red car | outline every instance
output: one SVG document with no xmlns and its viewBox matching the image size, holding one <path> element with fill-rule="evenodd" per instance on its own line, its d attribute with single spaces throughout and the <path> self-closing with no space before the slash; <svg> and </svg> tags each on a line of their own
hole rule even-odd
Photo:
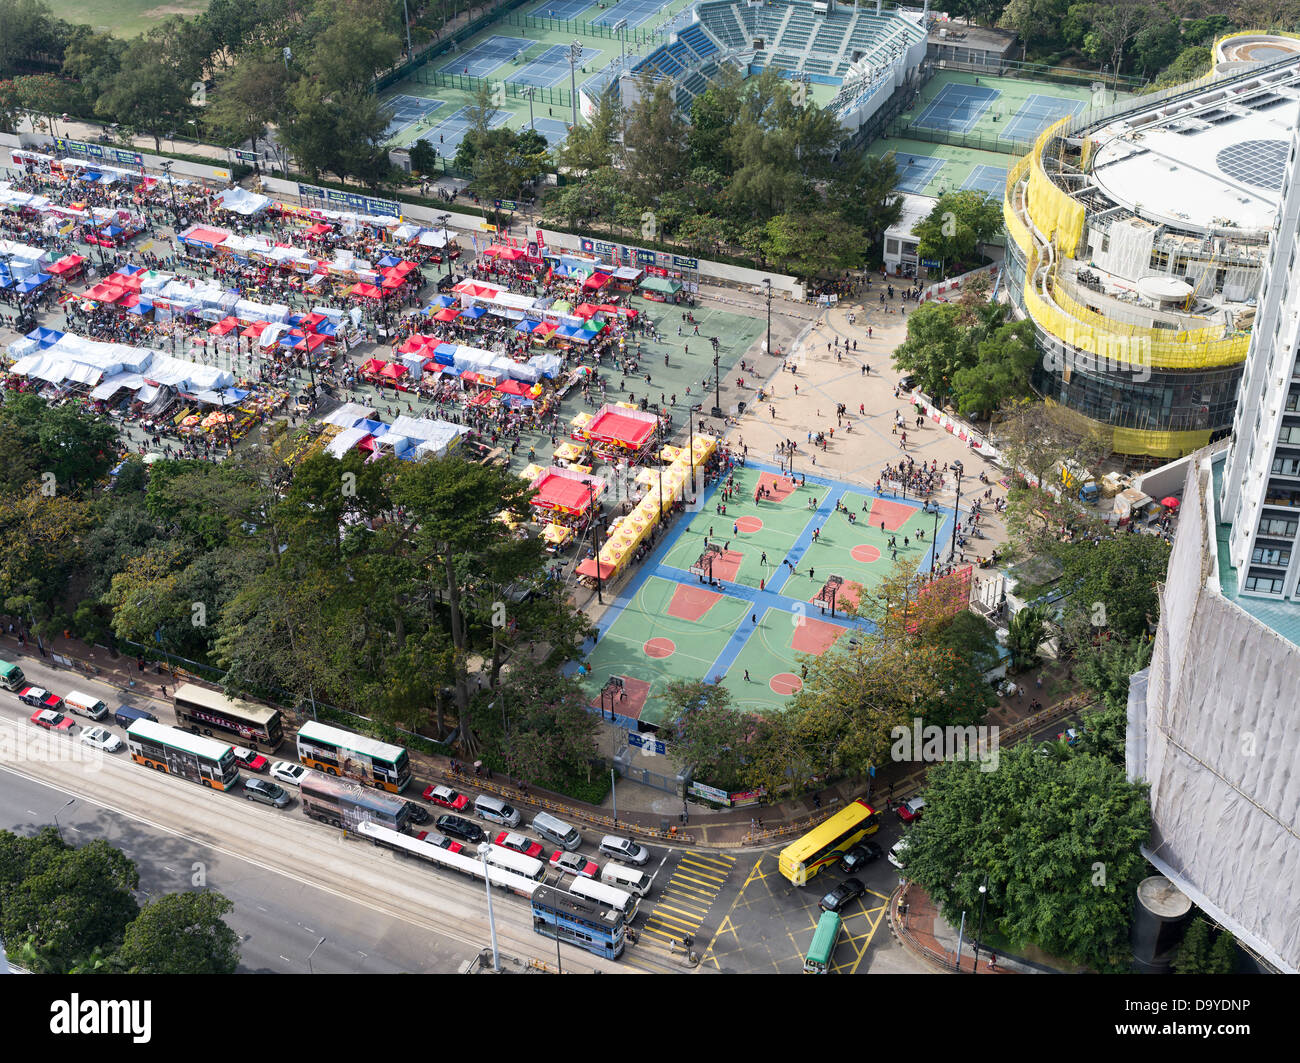
<svg viewBox="0 0 1300 1063">
<path fill-rule="evenodd" d="M 60 713 L 47 709 L 39 709 L 30 718 L 32 723 L 48 730 L 65 731 L 70 730 L 74 725 L 74 721 Z"/>
<path fill-rule="evenodd" d="M 436 832 L 421 830 L 416 835 L 417 840 L 426 841 L 454 853 L 459 853 L 464 848 L 462 844 Z"/>
<path fill-rule="evenodd" d="M 239 766 L 255 772 L 264 771 L 269 765 L 269 760 L 264 756 L 244 747 L 231 747 L 236 762 Z"/>
<path fill-rule="evenodd" d="M 521 835 L 507 831 L 503 831 L 493 839 L 494 844 L 503 848 L 509 849 L 534 859 L 540 858 L 543 852 L 543 847 L 538 843 Z"/>
<path fill-rule="evenodd" d="M 923 798 L 915 797 L 899 805 L 897 811 L 899 819 L 905 823 L 911 823 L 919 820 L 922 816 L 926 802 Z"/>
<path fill-rule="evenodd" d="M 423 797 L 430 802 L 454 811 L 462 811 L 469 803 L 468 797 L 446 786 L 430 786 L 423 792 Z"/>
<path fill-rule="evenodd" d="M 17 696 L 20 701 L 35 708 L 46 709 L 57 712 L 63 708 L 63 699 L 43 688 L 35 686 L 28 686 L 23 688 L 18 692 Z"/>
<path fill-rule="evenodd" d="M 569 873 L 581 877 L 595 879 L 599 871 L 598 865 L 581 854 L 558 849 L 550 857 L 550 865 L 561 873 Z"/>
</svg>

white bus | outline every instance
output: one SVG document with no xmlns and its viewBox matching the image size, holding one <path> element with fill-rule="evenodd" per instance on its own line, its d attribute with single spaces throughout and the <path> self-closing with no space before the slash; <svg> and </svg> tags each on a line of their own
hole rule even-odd
<svg viewBox="0 0 1300 1063">
<path fill-rule="evenodd" d="M 367 821 L 359 824 L 352 833 L 369 838 L 373 843 L 413 856 L 431 864 L 467 875 L 482 883 L 484 879 L 484 864 L 478 857 L 452 852 L 432 843 L 417 839 L 371 822 Z M 492 884 L 527 898 L 539 887 L 539 883 L 501 867 L 489 866 L 487 870 Z"/>
<path fill-rule="evenodd" d="M 539 882 L 545 877 L 546 865 L 541 861 L 509 849 L 493 844 L 489 849 L 487 859 L 490 864 Z"/>
<path fill-rule="evenodd" d="M 576 877 L 567 886 L 569 892 L 620 912 L 626 922 L 630 922 L 638 911 L 639 900 L 626 891 L 583 877 Z"/>
<path fill-rule="evenodd" d="M 408 752 L 401 747 L 315 721 L 309 721 L 300 728 L 296 739 L 300 763 L 329 775 L 340 776 L 393 793 L 400 793 L 412 780 Z"/>
</svg>

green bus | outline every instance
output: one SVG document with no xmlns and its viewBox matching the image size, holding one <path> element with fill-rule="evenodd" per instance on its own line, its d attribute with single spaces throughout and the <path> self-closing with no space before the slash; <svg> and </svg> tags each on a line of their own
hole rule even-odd
<svg viewBox="0 0 1300 1063">
<path fill-rule="evenodd" d="M 823 912 L 818 924 L 804 964 L 804 973 L 823 974 L 829 973 L 829 966 L 838 938 L 842 923 L 841 917 L 837 913 Z"/>
<path fill-rule="evenodd" d="M 18 665 L 0 660 L 0 685 L 11 691 L 17 692 L 27 683 L 23 671 Z"/>
</svg>

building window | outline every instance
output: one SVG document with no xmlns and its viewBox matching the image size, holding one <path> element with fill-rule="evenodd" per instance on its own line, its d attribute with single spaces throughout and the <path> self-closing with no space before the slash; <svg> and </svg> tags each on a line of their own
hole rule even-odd
<svg viewBox="0 0 1300 1063">
<path fill-rule="evenodd" d="M 1253 564 L 1271 565 L 1284 567 L 1290 564 L 1291 553 L 1289 549 L 1256 546 L 1253 552 L 1251 560 Z"/>
<path fill-rule="evenodd" d="M 886 240 L 886 252 L 892 255 L 898 253 L 899 243 L 897 239 L 891 239 Z"/>
</svg>

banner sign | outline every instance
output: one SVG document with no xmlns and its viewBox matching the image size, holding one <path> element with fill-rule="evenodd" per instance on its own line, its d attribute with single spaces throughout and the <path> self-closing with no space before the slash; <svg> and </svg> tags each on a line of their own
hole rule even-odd
<svg viewBox="0 0 1300 1063">
<path fill-rule="evenodd" d="M 726 791 L 693 781 L 688 788 L 688 793 L 702 798 L 708 801 L 726 806 L 730 805 L 730 798 Z"/>
</svg>

